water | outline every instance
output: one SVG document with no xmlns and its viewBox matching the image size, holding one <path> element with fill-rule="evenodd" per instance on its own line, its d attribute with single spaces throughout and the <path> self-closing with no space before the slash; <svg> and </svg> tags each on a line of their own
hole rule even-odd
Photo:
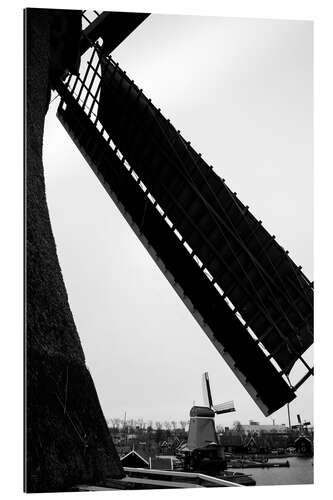
<svg viewBox="0 0 333 500">
<path fill-rule="evenodd" d="M 274 468 L 265 469 L 257 468 L 235 469 L 231 469 L 232 471 L 236 471 L 251 475 L 255 480 L 257 485 L 281 485 L 304 484 L 313 484 L 313 458 L 288 457 L 290 458 L 278 459 L 273 459 L 269 461 L 276 462 L 289 460 L 290 467 Z"/>
</svg>

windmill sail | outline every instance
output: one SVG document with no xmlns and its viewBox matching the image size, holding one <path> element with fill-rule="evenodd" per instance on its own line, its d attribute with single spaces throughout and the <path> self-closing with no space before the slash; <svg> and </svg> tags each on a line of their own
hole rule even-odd
<svg viewBox="0 0 333 500">
<path fill-rule="evenodd" d="M 95 45 L 83 77 L 71 78 L 66 85 L 57 82 L 56 87 L 62 98 L 58 111 L 59 118 L 125 217 L 160 268 L 220 353 L 263 411 L 267 415 L 294 399 L 295 391 L 284 379 L 295 363 L 313 342 L 313 286 L 283 249 L 222 180 L 151 102 L 111 57 L 105 57 L 100 47 Z"/>
<path fill-rule="evenodd" d="M 312 343 L 312 290 L 309 283 L 285 252 L 225 184 L 121 70 L 112 63 L 108 63 L 103 70 L 99 111 L 99 119 L 155 199 L 166 213 L 184 239 L 190 246 L 218 285 L 266 349 L 273 354 L 280 367 L 288 373 L 298 358 Z"/>
<path fill-rule="evenodd" d="M 217 414 L 222 414 L 235 411 L 234 402 L 230 401 L 223 403 L 215 405 L 213 404 L 210 385 L 208 372 L 205 372 L 202 376 L 202 389 L 204 405 L 210 408 Z"/>
<path fill-rule="evenodd" d="M 207 372 L 205 372 L 202 376 L 202 387 L 203 399 L 204 405 L 210 408 L 213 406 L 211 391 L 210 386 L 209 377 Z"/>
<path fill-rule="evenodd" d="M 213 409 L 216 414 L 223 414 L 231 412 L 234 412 L 235 410 L 234 402 L 233 401 L 229 401 L 229 402 L 222 403 L 217 405 L 213 405 Z"/>
</svg>

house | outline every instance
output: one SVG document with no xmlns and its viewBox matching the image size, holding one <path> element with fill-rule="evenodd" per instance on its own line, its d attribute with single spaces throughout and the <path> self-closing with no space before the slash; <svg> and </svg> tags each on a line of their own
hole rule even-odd
<svg viewBox="0 0 333 500">
<path fill-rule="evenodd" d="M 169 442 L 165 440 L 159 445 L 160 453 L 162 454 L 169 455 L 170 453 L 170 449 L 171 447 Z"/>
<path fill-rule="evenodd" d="M 220 436 L 220 444 L 224 447 L 224 451 L 227 453 L 243 453 L 243 447 L 242 436 L 239 434 L 231 434 L 227 433 L 229 434 L 224 434 Z"/>
<path fill-rule="evenodd" d="M 166 455 L 174 455 L 177 449 L 178 449 L 182 442 L 177 436 L 174 440 L 173 438 L 168 438 L 168 440 L 165 440 L 160 443 L 159 446 L 160 453 Z"/>
<path fill-rule="evenodd" d="M 255 438 L 259 453 L 268 453 L 270 450 L 271 448 L 268 439 L 266 439 L 265 435 L 262 435 Z"/>
<path fill-rule="evenodd" d="M 250 436 L 244 443 L 244 451 L 249 454 L 255 454 L 259 452 L 259 447 L 255 438 L 253 437 L 255 436 Z"/>
<path fill-rule="evenodd" d="M 145 453 L 141 451 L 139 452 L 134 449 L 130 450 L 127 454 L 120 458 L 121 463 L 123 467 L 148 468 L 150 468 L 150 463 L 149 458 Z"/>
<path fill-rule="evenodd" d="M 304 456 L 313 456 L 313 445 L 311 440 L 307 437 L 303 435 L 300 435 L 295 441 L 294 445 L 296 449 L 296 452 Z"/>
</svg>

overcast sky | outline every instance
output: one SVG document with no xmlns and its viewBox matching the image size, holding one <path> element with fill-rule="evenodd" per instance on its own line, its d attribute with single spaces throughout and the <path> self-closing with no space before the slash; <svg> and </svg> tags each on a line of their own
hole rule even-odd
<svg viewBox="0 0 333 500">
<path fill-rule="evenodd" d="M 153 102 L 226 181 L 228 185 L 274 235 L 309 278 L 313 279 L 313 200 L 312 189 L 313 149 L 312 126 L 312 22 L 297 21 L 255 20 L 205 17 L 152 15 L 113 53 L 113 57 Z M 190 314 L 113 203 L 55 116 L 57 98 L 47 114 L 44 143 L 44 161 L 49 209 L 60 261 L 74 317 L 105 416 L 136 418 L 156 421 L 188 419 L 191 403 L 201 404 L 201 374 L 208 370 L 215 404 L 233 399 L 238 412 L 216 418 L 218 424 L 229 425 L 236 419 L 246 423 L 250 418 L 269 424 L 272 418 L 266 419 Z M 298 414 L 312 421 L 312 380 L 308 380 L 298 392 L 298 398 L 290 405 L 293 422 Z M 286 408 L 271 416 L 279 423 L 287 423 Z M 306 359 L 313 357 L 311 348 Z"/>
</svg>

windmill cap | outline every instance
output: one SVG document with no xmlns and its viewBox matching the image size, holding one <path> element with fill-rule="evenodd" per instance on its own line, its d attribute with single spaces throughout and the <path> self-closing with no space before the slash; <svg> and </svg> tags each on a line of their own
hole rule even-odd
<svg viewBox="0 0 333 500">
<path fill-rule="evenodd" d="M 209 408 L 210 407 L 197 406 L 193 406 L 190 411 L 190 417 L 214 417 L 215 415 L 214 411 Z"/>
</svg>

